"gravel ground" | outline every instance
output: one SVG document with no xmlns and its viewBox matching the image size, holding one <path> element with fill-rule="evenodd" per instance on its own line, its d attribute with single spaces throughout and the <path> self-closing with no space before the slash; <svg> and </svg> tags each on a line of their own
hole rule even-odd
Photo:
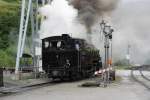
<svg viewBox="0 0 150 100">
<path fill-rule="evenodd" d="M 130 78 L 130 71 L 117 71 L 117 74 L 122 77 L 122 80 L 120 82 L 116 82 L 111 84 L 106 88 L 100 87 L 91 87 L 87 88 L 79 87 L 84 81 L 75 82 L 71 83 L 61 83 L 56 85 L 44 87 L 43 88 L 35 89 L 21 93 L 9 96 L 4 97 L 0 97 L 0 100 L 34 100 L 32 99 L 39 100 L 150 100 L 150 91 L 146 89 L 146 88 L 134 81 Z"/>
</svg>

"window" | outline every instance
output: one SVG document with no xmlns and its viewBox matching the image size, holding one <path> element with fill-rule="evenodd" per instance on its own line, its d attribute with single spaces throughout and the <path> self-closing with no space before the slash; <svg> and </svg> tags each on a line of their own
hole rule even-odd
<svg viewBox="0 0 150 100">
<path fill-rule="evenodd" d="M 76 49 L 79 50 L 80 48 L 79 44 L 75 44 Z"/>
<path fill-rule="evenodd" d="M 60 42 L 59 40 L 57 43 L 57 48 L 60 48 L 62 44 L 61 40 Z"/>
<path fill-rule="evenodd" d="M 47 48 L 49 47 L 49 42 L 47 41 L 46 40 L 44 45 L 46 49 Z"/>
</svg>

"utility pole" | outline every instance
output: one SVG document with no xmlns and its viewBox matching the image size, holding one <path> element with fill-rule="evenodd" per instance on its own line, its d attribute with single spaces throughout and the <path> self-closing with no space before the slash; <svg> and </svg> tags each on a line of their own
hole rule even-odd
<svg viewBox="0 0 150 100">
<path fill-rule="evenodd" d="M 39 32 L 38 34 L 39 29 L 39 25 L 40 25 L 38 17 L 37 19 L 38 13 L 38 9 L 40 4 L 41 5 L 40 1 L 41 1 L 43 5 L 48 4 L 46 3 L 51 3 L 52 0 L 26 0 L 22 0 L 21 5 L 21 13 L 20 24 L 19 35 L 18 42 L 17 55 L 16 59 L 15 74 L 18 75 L 20 70 L 20 59 L 22 56 L 24 52 L 25 45 L 25 41 L 27 37 L 26 34 L 27 34 L 27 30 L 29 26 L 28 25 L 29 21 L 31 21 L 31 26 L 30 26 L 32 30 L 32 51 L 33 63 L 34 63 L 33 67 L 38 67 L 37 64 L 38 60 L 36 56 L 36 47 L 39 47 L 40 45 L 40 43 L 35 40 L 37 40 L 41 39 L 39 37 Z"/>
<path fill-rule="evenodd" d="M 128 62 L 128 66 L 130 66 L 130 52 L 131 46 L 128 42 L 127 49 L 127 53 L 126 58 Z"/>
</svg>

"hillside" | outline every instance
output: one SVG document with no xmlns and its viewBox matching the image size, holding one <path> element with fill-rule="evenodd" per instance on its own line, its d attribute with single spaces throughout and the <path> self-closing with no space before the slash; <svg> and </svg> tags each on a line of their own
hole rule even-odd
<svg viewBox="0 0 150 100">
<path fill-rule="evenodd" d="M 16 53 L 16 41 L 18 32 L 19 22 L 20 16 L 19 18 L 20 13 L 20 9 L 19 11 L 20 5 L 19 0 L 0 0 L 0 67 L 14 67 L 15 63 Z"/>
</svg>

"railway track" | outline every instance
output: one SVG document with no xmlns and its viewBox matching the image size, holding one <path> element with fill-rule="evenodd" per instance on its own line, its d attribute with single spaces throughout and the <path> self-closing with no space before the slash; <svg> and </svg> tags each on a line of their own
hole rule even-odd
<svg viewBox="0 0 150 100">
<path fill-rule="evenodd" d="M 65 82 L 71 82 L 73 81 L 68 81 L 54 80 L 50 80 L 50 81 L 37 84 L 22 86 L 17 86 L 12 88 L 8 88 L 0 89 L 0 97 L 4 96 L 13 95 L 11 94 L 16 94 L 28 91 L 35 89 L 43 88 L 44 87 L 57 85 Z"/>
<path fill-rule="evenodd" d="M 0 93 L 0 97 L 14 94 L 25 92 L 31 90 L 40 88 L 48 86 L 52 86 L 57 84 L 61 82 L 48 81 L 50 82 L 45 82 L 37 84 L 23 86 L 19 86 L 10 88 L 5 88 L 1 89 Z"/>
<path fill-rule="evenodd" d="M 145 71 L 150 68 L 147 67 L 147 68 L 143 66 L 138 66 L 140 67 L 133 67 L 131 71 L 131 77 L 137 82 L 149 90 L 150 90 L 150 77 L 149 79 L 150 75 L 149 77 L 143 74 L 145 73 L 142 71 Z M 137 70 L 140 74 L 141 75 L 135 75 L 135 71 L 137 74 Z"/>
</svg>

